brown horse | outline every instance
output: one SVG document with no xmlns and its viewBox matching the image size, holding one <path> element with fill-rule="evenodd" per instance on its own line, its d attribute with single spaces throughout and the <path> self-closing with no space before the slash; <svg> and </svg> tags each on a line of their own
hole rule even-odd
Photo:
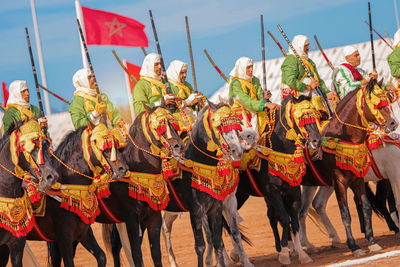
<svg viewBox="0 0 400 267">
<path fill-rule="evenodd" d="M 392 117 L 390 109 L 388 105 L 389 101 L 384 91 L 380 88 L 381 83 L 377 84 L 375 80 L 371 80 L 366 86 L 352 92 L 339 102 L 336 108 L 335 116 L 333 116 L 324 130 L 323 134 L 324 138 L 323 146 L 325 152 L 322 160 L 315 161 L 315 167 L 321 175 L 324 185 L 334 186 L 335 191 L 343 223 L 346 229 L 347 241 L 347 245 L 352 251 L 354 255 L 359 256 L 365 254 L 356 243 L 352 235 L 351 226 L 351 218 L 348 206 L 347 195 L 347 189 L 350 187 L 361 204 L 365 223 L 365 237 L 369 244 L 369 248 L 372 252 L 382 249 L 377 243 L 373 235 L 371 218 L 372 210 L 371 205 L 366 196 L 364 182 L 362 178 L 365 174 L 367 169 L 367 162 L 362 160 L 366 157 L 366 151 L 362 148 L 371 129 L 369 125 L 373 123 L 388 132 L 395 130 L 397 126 L 396 120 Z M 359 150 L 358 154 L 353 157 L 354 161 L 341 161 L 340 147 L 347 147 L 345 146 Z M 308 170 L 306 175 L 303 180 L 302 185 L 321 185 Z M 358 167 L 354 165 L 358 162 L 361 162 Z M 337 147 L 334 142 L 338 142 Z"/>
</svg>

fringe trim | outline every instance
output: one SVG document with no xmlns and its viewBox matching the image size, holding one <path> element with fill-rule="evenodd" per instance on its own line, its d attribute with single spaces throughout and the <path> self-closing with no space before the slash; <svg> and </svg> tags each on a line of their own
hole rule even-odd
<svg viewBox="0 0 400 267">
<path fill-rule="evenodd" d="M 342 163 L 342 162 L 336 159 L 336 166 L 344 170 L 347 170 L 352 172 L 358 177 L 362 178 L 368 173 L 369 169 L 371 166 L 371 162 L 364 168 L 362 168 L 358 169 L 351 165 L 345 164 L 347 163 Z"/>
<path fill-rule="evenodd" d="M 129 196 L 138 200 L 146 202 L 152 209 L 157 211 L 160 210 L 164 210 L 167 206 L 169 202 L 170 198 L 169 199 L 169 194 L 166 195 L 166 198 L 158 203 L 154 202 L 154 200 L 150 197 L 144 194 L 141 194 L 131 189 L 131 185 L 129 188 Z"/>
<path fill-rule="evenodd" d="M 214 198 L 218 200 L 225 200 L 225 199 L 228 195 L 236 190 L 239 180 L 238 174 L 233 174 L 238 176 L 237 177 L 232 179 L 235 179 L 234 183 L 231 187 L 227 182 L 225 177 L 224 179 L 225 179 L 224 183 L 226 187 L 226 189 L 221 188 L 223 185 L 219 187 L 214 187 L 210 188 L 203 184 L 207 184 L 210 180 L 206 178 L 201 176 L 196 176 L 198 180 L 200 183 L 196 182 L 193 178 L 194 174 L 192 176 L 192 187 L 198 190 L 208 194 L 210 195 Z"/>
<path fill-rule="evenodd" d="M 94 212 L 88 210 L 87 213 L 89 213 L 89 215 L 87 214 L 78 207 L 68 204 L 66 199 L 63 198 L 61 203 L 60 207 L 72 212 L 78 215 L 85 224 L 91 224 L 95 222 L 96 217 L 100 214 L 100 210 L 96 198 L 96 207 Z"/>
<path fill-rule="evenodd" d="M 302 168 L 301 174 L 299 178 L 297 179 L 292 179 L 287 176 L 281 172 L 275 170 L 271 168 L 269 168 L 268 171 L 270 174 L 281 178 L 282 179 L 286 182 L 293 187 L 298 186 L 300 186 L 302 179 L 306 172 L 306 168 Z"/>
<path fill-rule="evenodd" d="M 1 213 L 0 214 L 0 228 L 2 228 L 6 230 L 12 234 L 13 236 L 17 237 L 17 238 L 26 236 L 32 229 L 35 223 L 35 219 L 33 215 L 29 215 L 29 208 L 28 208 L 25 213 L 23 218 L 17 223 L 12 223 L 7 216 Z"/>
</svg>

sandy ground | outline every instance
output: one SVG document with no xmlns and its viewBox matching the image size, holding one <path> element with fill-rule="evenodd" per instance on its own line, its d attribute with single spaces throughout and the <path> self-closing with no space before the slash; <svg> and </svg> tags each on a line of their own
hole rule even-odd
<svg viewBox="0 0 400 267">
<path fill-rule="evenodd" d="M 240 215 L 245 219 L 242 224 L 245 228 L 246 235 L 251 239 L 253 246 L 245 245 L 245 249 L 251 261 L 257 266 L 280 266 L 277 260 L 277 254 L 274 247 L 274 241 L 273 237 L 266 214 L 266 208 L 264 200 L 260 198 L 250 198 L 240 211 Z M 308 219 L 307 223 L 310 241 L 319 248 L 319 252 L 309 255 L 313 258 L 314 262 L 303 266 L 323 266 L 346 261 L 354 258 L 344 243 L 341 248 L 332 248 L 330 245 L 330 240 Z M 173 228 L 172 241 L 179 266 L 195 266 L 197 262 L 194 247 L 194 242 L 188 214 L 182 214 L 181 218 L 176 221 Z M 360 232 L 357 218 L 353 203 L 350 203 L 351 212 L 353 220 L 352 225 L 353 233 L 358 243 L 368 256 L 394 250 L 400 250 L 400 239 L 389 232 L 385 222 L 379 218 L 374 213 L 373 218 L 374 235 L 384 250 L 376 253 L 369 253 L 367 249 L 367 243 Z M 328 207 L 328 213 L 334 224 L 343 242 L 345 242 L 345 231 L 339 215 L 336 199 L 332 197 L 329 202 Z M 76 266 L 97 266 L 94 257 L 90 254 L 80 245 L 79 245 L 75 259 Z M 28 241 L 41 266 L 46 266 L 47 258 L 47 248 L 45 242 L 34 242 Z M 400 257 L 392 257 L 370 262 L 361 266 L 398 266 Z M 142 248 L 144 256 L 145 266 L 153 266 L 149 252 L 149 248 L 147 240 Z M 94 224 L 93 228 L 98 241 L 103 249 L 104 247 L 101 236 L 101 228 L 99 224 Z M 162 241 L 163 265 L 169 266 L 162 237 Z M 225 244 L 229 251 L 232 247 L 228 236 L 224 235 Z M 292 266 L 296 266 L 300 265 L 297 257 L 291 256 Z M 107 253 L 107 266 L 112 266 L 112 259 L 109 253 Z M 124 266 L 128 266 L 126 259 L 122 256 Z"/>
</svg>

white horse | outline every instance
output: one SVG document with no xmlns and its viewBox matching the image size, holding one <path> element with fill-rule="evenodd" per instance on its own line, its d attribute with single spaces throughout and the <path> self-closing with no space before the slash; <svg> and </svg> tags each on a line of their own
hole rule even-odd
<svg viewBox="0 0 400 267">
<path fill-rule="evenodd" d="M 237 208 L 236 191 L 227 196 L 223 203 L 223 215 L 231 231 L 231 239 L 234 249 L 231 254 L 235 261 L 239 261 L 246 267 L 253 267 L 253 265 L 248 258 L 244 250 L 238 225 L 238 223 Z M 173 212 L 163 211 L 162 214 L 163 221 L 162 226 L 162 232 L 166 247 L 169 262 L 172 267 L 178 266 L 173 250 L 171 240 L 171 234 L 173 222 L 179 217 L 179 212 Z M 259 137 L 257 127 L 256 116 L 252 116 L 252 120 L 249 125 L 248 123 L 246 114 L 242 114 L 242 131 L 239 133 L 242 140 L 242 148 L 247 151 L 251 149 L 257 142 Z M 205 262 L 208 267 L 213 267 L 213 260 L 212 256 L 213 252 L 213 248 L 210 229 L 208 225 L 207 218 L 203 218 L 203 228 L 206 234 L 206 239 L 208 244 L 207 249 Z M 223 252 L 225 265 L 231 267 L 234 263 L 227 253 L 224 246 Z"/>
<path fill-rule="evenodd" d="M 333 187 L 303 186 L 302 189 L 302 205 L 299 217 L 300 221 L 300 236 L 302 244 L 309 250 L 315 250 L 315 246 L 312 245 L 307 238 L 306 231 L 306 225 L 305 221 L 310 207 L 312 205 L 328 233 L 329 237 L 332 241 L 332 246 L 337 247 L 341 242 L 339 237 L 326 212 L 327 201 L 334 191 Z M 397 211 L 400 212 L 400 169 L 397 164 L 400 160 L 400 149 L 396 145 L 382 142 L 384 144 L 380 147 L 371 151 L 376 164 L 380 172 L 385 179 L 389 179 L 393 192 L 395 198 Z M 400 118 L 400 107 L 398 102 L 392 104 L 393 115 L 398 121 Z M 364 179 L 366 181 L 377 181 L 378 179 L 371 167 Z M 395 139 L 399 139 L 400 135 L 400 127 L 398 127 L 390 136 Z M 318 190 L 317 194 L 314 193 Z"/>
</svg>

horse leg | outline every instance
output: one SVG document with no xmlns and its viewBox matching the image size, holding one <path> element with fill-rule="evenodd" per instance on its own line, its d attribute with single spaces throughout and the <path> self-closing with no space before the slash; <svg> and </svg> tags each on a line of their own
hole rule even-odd
<svg viewBox="0 0 400 267">
<path fill-rule="evenodd" d="M 142 239 L 139 221 L 138 215 L 134 212 L 130 211 L 128 215 L 126 216 L 126 220 L 125 222 L 126 224 L 129 241 L 131 248 L 132 257 L 134 262 L 135 266 L 140 267 L 144 266 L 143 265 L 143 261 L 141 247 L 141 243 Z"/>
<path fill-rule="evenodd" d="M 304 186 L 302 187 L 301 200 L 301 207 L 299 215 L 300 227 L 299 231 L 300 233 L 300 239 L 302 244 L 306 247 L 307 251 L 316 251 L 316 250 L 315 246 L 310 243 L 307 237 L 306 228 L 306 221 L 307 215 L 313 199 L 316 191 L 318 188 L 318 186 Z"/>
<path fill-rule="evenodd" d="M 213 265 L 213 251 L 212 234 L 209 225 L 207 216 L 205 214 L 202 219 L 203 229 L 205 233 L 207 245 L 206 252 L 205 263 L 207 267 L 212 267 Z"/>
<path fill-rule="evenodd" d="M 195 249 L 197 256 L 198 263 L 198 267 L 202 267 L 203 265 L 203 256 L 205 248 L 204 235 L 203 237 L 202 226 L 202 219 L 204 215 L 204 207 L 201 205 L 196 196 L 196 195 L 200 193 L 198 192 L 194 189 L 192 189 L 193 197 L 194 197 L 193 201 L 193 205 L 191 210 L 190 213 L 190 217 L 192 229 L 194 235 L 195 243 Z"/>
<path fill-rule="evenodd" d="M 388 205 L 390 214 L 391 217 L 397 227 L 400 227 L 398 213 L 396 207 L 396 202 L 391 185 L 388 189 L 387 198 Z M 399 235 L 399 233 L 395 234 L 398 235 Z"/>
<path fill-rule="evenodd" d="M 313 207 L 319 216 L 322 222 L 328 233 L 329 237 L 330 238 L 331 238 L 333 248 L 334 247 L 339 247 L 339 244 L 341 244 L 341 241 L 338 234 L 336 230 L 332 224 L 326 212 L 327 203 L 330 197 L 334 191 L 334 188 L 330 186 L 323 186 L 325 187 L 320 187 L 312 203 Z"/>
<path fill-rule="evenodd" d="M 399 233 L 399 228 L 398 228 L 393 220 L 390 215 L 386 205 L 386 200 L 388 199 L 388 195 L 390 188 L 390 181 L 386 179 L 385 180 L 381 180 L 377 182 L 375 199 L 376 199 L 379 211 L 381 212 L 384 217 L 387 224 L 390 230 L 395 232 L 395 234 Z"/>
<path fill-rule="evenodd" d="M 160 240 L 160 234 L 162 222 L 161 211 L 155 211 L 151 210 L 147 220 L 143 221 L 141 224 L 147 228 L 148 239 L 150 244 L 151 254 L 153 260 L 154 266 L 158 267 L 162 266 Z"/>
<path fill-rule="evenodd" d="M 53 241 L 49 241 L 51 242 L 47 242 L 48 252 L 48 264 L 53 267 L 57 267 L 61 266 L 62 257 L 61 256 L 60 248 L 59 248 L 57 243 Z"/>
<path fill-rule="evenodd" d="M 241 235 L 238 227 L 237 218 L 237 202 L 236 197 L 234 193 L 231 193 L 223 202 L 223 208 L 224 216 L 230 229 L 232 242 L 234 249 L 232 252 L 237 252 L 240 260 L 245 267 L 251 267 L 255 266 L 250 262 L 244 250 L 241 238 Z"/>
<path fill-rule="evenodd" d="M 345 228 L 347 240 L 347 245 L 352 251 L 354 256 L 364 256 L 365 254 L 356 243 L 352 234 L 351 227 L 351 216 L 349 210 L 347 199 L 347 185 L 343 184 L 346 179 L 341 173 L 336 175 L 335 188 L 335 192 L 340 211 L 341 217 Z M 363 179 L 358 179 L 361 180 Z"/>
<path fill-rule="evenodd" d="M 354 194 L 353 200 L 354 199 L 355 204 L 359 220 L 360 224 L 360 231 L 365 234 L 365 224 L 363 212 L 361 200 L 360 202 Z"/>
<path fill-rule="evenodd" d="M 61 242 L 57 242 L 57 243 L 59 247 L 60 251 L 63 261 L 65 267 L 74 266 L 73 257 L 74 253 L 73 242 L 70 232 L 63 232 L 57 234 L 58 240 L 62 240 Z"/>
<path fill-rule="evenodd" d="M 106 256 L 104 252 L 100 247 L 97 242 L 95 238 L 91 227 L 89 227 L 87 237 L 83 240 L 81 240 L 81 244 L 85 247 L 85 249 L 91 253 L 96 259 L 98 267 L 105 266 L 106 266 Z"/>
<path fill-rule="evenodd" d="M 313 261 L 309 256 L 303 249 L 300 241 L 299 226 L 299 212 L 301 204 L 301 190 L 299 186 L 292 188 L 291 189 L 290 196 L 294 201 L 287 203 L 287 205 L 291 221 L 291 227 L 294 239 L 294 249 L 297 253 L 298 254 L 300 263 L 303 264 L 309 263 Z"/>
<path fill-rule="evenodd" d="M 210 230 L 212 238 L 212 241 L 215 253 L 216 261 L 216 265 L 217 267 L 221 267 L 225 266 L 222 248 L 223 248 L 222 231 L 222 201 L 219 201 L 215 203 L 213 209 L 212 207 L 212 212 L 208 212 L 207 216 Z"/>
<path fill-rule="evenodd" d="M 9 256 L 10 252 L 8 246 L 6 245 L 1 245 L 0 248 L 0 267 L 6 267 L 9 260 Z"/>
<path fill-rule="evenodd" d="M 365 224 L 365 237 L 368 242 L 369 242 L 369 246 L 368 247 L 370 251 L 378 251 L 382 249 L 377 243 L 373 235 L 372 224 L 371 215 L 372 217 L 372 207 L 366 195 L 364 182 L 360 179 L 356 178 L 351 184 L 350 186 L 354 193 L 357 197 L 360 202 L 361 200 L 363 212 Z"/>
<path fill-rule="evenodd" d="M 282 197 L 278 189 L 271 185 L 271 189 L 266 198 L 268 202 L 269 212 L 272 207 L 272 212 L 273 216 L 278 215 L 279 221 L 283 229 L 282 233 L 282 237 L 280 242 L 281 250 L 279 253 L 278 258 L 279 262 L 284 265 L 288 265 L 291 263 L 289 254 L 288 241 L 289 236 L 290 232 L 290 219 L 285 207 Z M 277 240 L 274 241 L 277 243 Z"/>
<path fill-rule="evenodd" d="M 121 267 L 120 254 L 122 247 L 121 239 L 117 229 L 116 224 L 112 224 L 111 228 L 110 239 L 112 256 L 113 256 L 114 267 Z M 103 226 L 105 225 L 104 223 Z"/>
<path fill-rule="evenodd" d="M 23 257 L 23 253 L 26 242 L 26 241 L 23 237 L 23 240 L 17 240 L 9 247 L 11 263 L 13 267 L 22 267 L 23 265 L 23 261 L 22 263 Z"/>
<path fill-rule="evenodd" d="M 177 218 L 179 213 L 174 212 L 162 211 L 162 227 L 161 229 L 163 236 L 165 244 L 168 257 L 168 260 L 171 266 L 172 267 L 178 267 L 178 264 L 176 263 L 176 259 L 174 254 L 172 246 L 171 237 L 173 223 Z"/>
</svg>

